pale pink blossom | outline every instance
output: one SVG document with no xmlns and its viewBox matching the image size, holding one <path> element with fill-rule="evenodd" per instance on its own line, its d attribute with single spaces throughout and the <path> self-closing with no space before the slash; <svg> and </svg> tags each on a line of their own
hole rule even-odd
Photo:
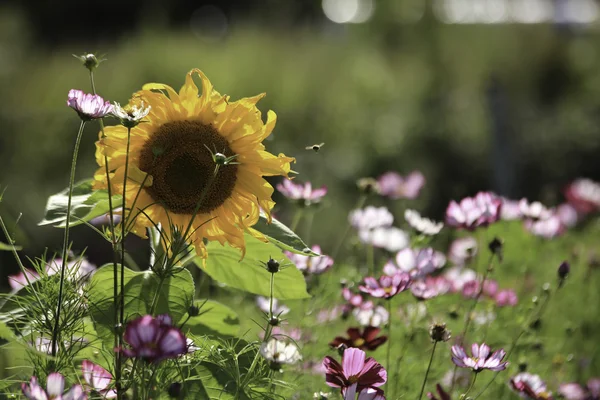
<svg viewBox="0 0 600 400">
<path fill-rule="evenodd" d="M 379 191 L 382 196 L 388 197 L 394 199 L 399 199 L 403 198 L 408 199 L 413 199 L 417 197 L 425 183 L 425 178 L 419 171 L 414 171 L 405 177 L 403 177 L 395 172 L 388 172 L 382 175 L 378 179 Z"/>
</svg>

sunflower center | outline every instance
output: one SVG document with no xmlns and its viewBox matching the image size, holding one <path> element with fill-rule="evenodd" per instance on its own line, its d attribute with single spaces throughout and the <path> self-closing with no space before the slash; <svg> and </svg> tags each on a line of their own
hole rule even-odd
<svg viewBox="0 0 600 400">
<path fill-rule="evenodd" d="M 228 157 L 235 155 L 226 139 L 211 125 L 205 125 L 198 121 L 184 121 L 168 122 L 160 126 L 145 143 L 140 153 L 140 169 L 153 177 L 152 186 L 145 188 L 156 202 L 175 214 L 192 214 L 198 207 L 198 213 L 207 213 L 221 206 L 232 194 L 236 182 L 237 165 L 233 164 L 221 166 L 216 177 L 212 178 L 216 167 L 211 153 L 221 153 Z"/>
</svg>

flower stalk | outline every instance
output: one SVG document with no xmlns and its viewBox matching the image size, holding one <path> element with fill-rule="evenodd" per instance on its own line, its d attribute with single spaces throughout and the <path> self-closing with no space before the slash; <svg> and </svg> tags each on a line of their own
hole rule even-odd
<svg viewBox="0 0 600 400">
<path fill-rule="evenodd" d="M 76 139 L 71 166 L 69 186 L 69 192 L 67 204 L 67 210 L 65 224 L 63 243 L 62 263 L 61 267 L 59 289 L 55 321 L 52 334 L 51 349 L 51 355 L 56 356 L 59 332 L 60 316 L 62 309 L 62 305 L 66 266 L 69 247 L 69 236 L 71 212 L 73 190 L 77 160 L 82 136 L 85 124 L 86 121 L 82 119 Z"/>
</svg>

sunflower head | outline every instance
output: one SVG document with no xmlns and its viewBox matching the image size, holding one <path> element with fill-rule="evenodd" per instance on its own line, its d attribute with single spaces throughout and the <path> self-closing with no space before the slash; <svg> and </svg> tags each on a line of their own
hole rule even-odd
<svg viewBox="0 0 600 400">
<path fill-rule="evenodd" d="M 142 123 L 131 128 L 129 139 L 129 155 L 127 156 L 128 129 L 123 125 L 107 127 L 97 144 L 96 158 L 100 167 L 94 175 L 96 189 L 107 188 L 109 183 L 113 192 L 123 194 L 124 178 L 127 170 L 125 219 L 132 227 L 131 232 L 146 238 L 146 228 L 160 226 L 168 244 L 173 238 L 172 231 L 187 232 L 186 240 L 194 244 L 199 256 L 206 257 L 205 240 L 215 240 L 245 251 L 244 231 L 264 240 L 263 236 L 251 227 L 258 221 L 261 209 L 269 216 L 274 203 L 271 198 L 273 189 L 264 176 L 288 175 L 293 158 L 280 154 L 276 156 L 266 151 L 262 141 L 271 134 L 276 122 L 276 114 L 270 110 L 264 123 L 256 104 L 265 94 L 230 102 L 228 97 L 217 92 L 202 71 L 195 69 L 186 75 L 185 83 L 178 93 L 168 85 L 153 83 L 147 84 L 133 96 L 132 104 L 144 103 L 150 108 Z M 201 93 L 192 78 L 199 75 L 202 85 Z"/>
</svg>

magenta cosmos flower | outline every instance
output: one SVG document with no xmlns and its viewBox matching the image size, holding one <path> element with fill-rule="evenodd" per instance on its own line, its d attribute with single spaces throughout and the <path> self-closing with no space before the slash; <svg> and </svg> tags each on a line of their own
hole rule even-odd
<svg viewBox="0 0 600 400">
<path fill-rule="evenodd" d="M 538 375 L 522 372 L 511 378 L 509 384 L 512 390 L 513 390 L 522 398 L 534 400 L 553 400 L 552 392 L 547 389 L 546 385 Z"/>
<path fill-rule="evenodd" d="M 495 296 L 496 305 L 500 307 L 511 306 L 515 306 L 518 302 L 518 297 L 514 290 L 509 289 L 505 289 L 497 292 Z"/>
<path fill-rule="evenodd" d="M 329 356 L 325 357 L 323 361 L 323 365 L 326 371 L 326 383 L 331 387 L 341 388 L 343 396 L 351 386 L 356 385 L 354 390 L 358 392 L 368 388 L 376 388 L 384 384 L 387 380 L 387 373 L 383 366 L 370 357 L 366 359 L 366 353 L 360 349 L 354 348 L 348 348 L 343 352 L 341 365 L 336 360 Z"/>
<path fill-rule="evenodd" d="M 389 299 L 408 288 L 411 281 L 410 276 L 405 273 L 399 272 L 391 276 L 383 275 L 377 280 L 372 277 L 366 277 L 364 280 L 365 285 L 358 286 L 362 292 L 367 293 L 374 297 Z"/>
<path fill-rule="evenodd" d="M 472 369 L 476 373 L 486 369 L 494 371 L 500 371 L 505 369 L 509 362 L 502 362 L 502 359 L 505 357 L 506 353 L 503 349 L 498 350 L 491 354 L 490 348 L 483 342 L 480 346 L 473 342 L 471 349 L 472 353 L 471 357 L 467 356 L 463 347 L 456 345 L 452 346 L 451 350 L 452 354 L 452 361 L 459 367 Z"/>
<path fill-rule="evenodd" d="M 99 95 L 87 94 L 80 90 L 71 89 L 68 94 L 67 105 L 76 111 L 82 120 L 86 121 L 94 119 L 102 118 L 111 113 L 113 107 L 110 102 L 106 101 Z"/>
<path fill-rule="evenodd" d="M 64 394 L 65 378 L 59 373 L 50 373 L 47 378 L 46 391 L 39 385 L 36 377 L 31 377 L 29 384 L 25 383 L 22 383 L 22 390 L 23 394 L 27 399 L 34 400 L 86 400 L 87 396 L 80 385 L 74 385 Z"/>
<path fill-rule="evenodd" d="M 307 182 L 303 184 L 299 183 L 297 184 L 292 181 L 286 179 L 281 183 L 276 185 L 277 190 L 287 198 L 291 200 L 299 201 L 300 204 L 306 206 L 313 204 L 319 203 L 327 193 L 327 188 L 323 186 L 319 188 L 313 189 L 311 183 Z"/>
<path fill-rule="evenodd" d="M 450 226 L 471 230 L 488 225 L 497 221 L 500 217 L 501 208 L 502 204 L 502 200 L 491 193 L 487 192 L 478 192 L 474 198 L 468 197 L 464 198 L 458 203 L 451 201 L 446 211 L 446 223 Z"/>
<path fill-rule="evenodd" d="M 378 181 L 379 191 L 382 196 L 388 197 L 394 199 L 399 199 L 403 198 L 408 199 L 413 199 L 417 197 L 425 183 L 425 178 L 420 172 L 414 171 L 405 177 L 403 177 L 398 173 L 389 171 L 380 176 L 377 181 Z"/>
<path fill-rule="evenodd" d="M 105 399 L 117 398 L 117 394 L 115 389 L 111 389 L 110 386 L 113 380 L 112 374 L 102 367 L 88 360 L 84 360 L 82 363 L 82 372 L 83 378 L 87 385 Z"/>
<path fill-rule="evenodd" d="M 598 183 L 589 179 L 577 179 L 567 186 L 564 193 L 569 203 L 575 207 L 580 212 L 585 214 L 597 211 L 600 209 L 600 183 Z"/>
<path fill-rule="evenodd" d="M 146 315 L 138 318 L 128 323 L 125 331 L 124 338 L 125 342 L 131 346 L 131 348 L 123 348 L 122 351 L 127 357 L 138 357 L 151 362 L 158 362 L 165 359 L 171 358 L 175 358 L 188 352 L 185 335 L 177 328 L 173 326 L 171 318 L 167 315 L 163 315 L 156 317 L 150 315 Z"/>
<path fill-rule="evenodd" d="M 316 275 L 325 272 L 331 268 L 334 262 L 332 258 L 326 255 L 316 256 L 314 257 L 297 254 L 286 251 L 285 254 L 304 275 Z M 316 245 L 311 248 L 314 253 L 321 254 L 321 250 L 320 246 Z"/>
<path fill-rule="evenodd" d="M 344 400 L 386 400 L 384 395 L 384 391 L 378 388 L 366 388 L 360 391 L 356 399 L 356 387 L 358 386 L 356 383 L 349 388 L 348 389 L 344 397 Z"/>
</svg>

